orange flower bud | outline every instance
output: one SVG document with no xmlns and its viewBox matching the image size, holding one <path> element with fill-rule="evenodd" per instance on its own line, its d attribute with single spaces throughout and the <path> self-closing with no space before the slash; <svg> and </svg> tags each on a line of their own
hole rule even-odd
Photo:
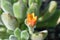
<svg viewBox="0 0 60 40">
<path fill-rule="evenodd" d="M 37 20 L 37 16 L 34 15 L 34 13 L 30 14 L 32 13 L 28 13 L 27 16 L 27 21 L 26 21 L 28 25 L 29 25 L 33 27 L 35 26 L 33 25 L 35 25 Z"/>
</svg>

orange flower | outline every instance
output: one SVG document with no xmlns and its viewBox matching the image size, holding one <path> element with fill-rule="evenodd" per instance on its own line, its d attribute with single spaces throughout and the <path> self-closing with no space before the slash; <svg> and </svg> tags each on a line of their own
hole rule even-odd
<svg viewBox="0 0 60 40">
<path fill-rule="evenodd" d="M 27 15 L 27 21 L 26 21 L 28 25 L 29 25 L 33 27 L 35 26 L 33 25 L 35 25 L 37 20 L 37 16 L 34 15 L 34 13 L 30 14 L 29 12 Z"/>
</svg>

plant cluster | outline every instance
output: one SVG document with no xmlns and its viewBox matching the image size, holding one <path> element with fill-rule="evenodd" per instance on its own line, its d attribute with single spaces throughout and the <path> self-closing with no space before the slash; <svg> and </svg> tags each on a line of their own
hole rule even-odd
<svg viewBox="0 0 60 40">
<path fill-rule="evenodd" d="M 47 30 L 39 31 L 39 32 L 33 29 L 42 27 L 47 26 L 45 27 L 56 26 L 57 25 L 57 21 L 60 15 L 60 13 L 59 15 L 60 10 L 57 10 L 57 2 L 55 1 L 51 1 L 47 7 L 43 10 L 42 11 L 40 10 L 43 0 L 14 0 L 16 1 L 10 0 L 2 0 L 0 1 L 1 5 L 0 14 L 0 20 L 1 18 L 0 22 L 1 20 L 1 25 L 5 27 L 2 27 L 0 28 L 2 32 L 3 30 L 3 33 L 7 33 L 9 38 L 5 39 L 8 40 L 44 40 L 46 37 L 48 33 L 48 31 Z M 2 37 L 1 36 L 1 38 L 2 38 Z"/>
</svg>

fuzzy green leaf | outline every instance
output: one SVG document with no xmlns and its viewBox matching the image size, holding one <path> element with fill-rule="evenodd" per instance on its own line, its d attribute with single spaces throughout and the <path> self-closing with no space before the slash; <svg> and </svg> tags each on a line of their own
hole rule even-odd
<svg viewBox="0 0 60 40">
<path fill-rule="evenodd" d="M 28 9 L 27 13 L 35 13 L 35 15 L 39 16 L 39 9 L 36 3 L 32 3 L 30 7 Z"/>
<path fill-rule="evenodd" d="M 21 30 L 18 28 L 16 28 L 14 32 L 14 34 L 17 38 L 21 38 Z"/>
<path fill-rule="evenodd" d="M 21 32 L 21 38 L 27 40 L 29 39 L 29 35 L 27 31 L 25 30 Z"/>
<path fill-rule="evenodd" d="M 43 0 L 27 0 L 29 1 L 28 4 L 29 2 L 29 7 L 30 7 L 32 3 L 37 3 L 37 6 L 40 7 L 42 3 Z"/>
<path fill-rule="evenodd" d="M 11 13 L 9 14 L 13 15 L 13 8 L 11 3 L 7 0 L 1 0 L 1 8 L 2 8 L 4 12 Z"/>
<path fill-rule="evenodd" d="M 37 33 L 32 34 L 31 39 L 34 40 L 44 40 L 48 33 L 48 31 L 46 30 L 42 30 L 44 31 L 39 31 L 41 32 Z"/>
<path fill-rule="evenodd" d="M 14 35 L 10 35 L 9 38 L 9 40 L 18 40 Z"/>
<path fill-rule="evenodd" d="M 26 14 L 27 7 L 24 3 L 23 5 L 23 2 L 17 1 L 19 2 L 14 3 L 13 8 L 14 15 L 18 20 L 20 23 L 23 22 L 24 18 L 25 20 Z M 23 0 L 21 0 L 21 1 L 22 1 Z"/>
<path fill-rule="evenodd" d="M 20 26 L 19 25 L 17 19 L 9 14 L 10 13 L 2 13 L 1 18 L 4 24 L 8 30 L 13 30 L 14 31 L 16 27 Z"/>
</svg>

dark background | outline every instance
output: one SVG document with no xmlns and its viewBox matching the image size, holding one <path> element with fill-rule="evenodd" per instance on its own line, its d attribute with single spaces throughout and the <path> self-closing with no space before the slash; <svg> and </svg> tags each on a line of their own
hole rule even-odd
<svg viewBox="0 0 60 40">
<path fill-rule="evenodd" d="M 46 7 L 49 3 L 51 0 L 47 0 L 43 1 L 42 9 L 44 9 L 44 7 Z M 59 4 L 58 5 L 57 9 L 60 9 L 60 0 L 53 0 L 55 1 Z"/>
<path fill-rule="evenodd" d="M 48 35 L 45 40 L 60 40 L 60 24 L 59 24 L 55 26 L 57 27 L 55 28 L 46 29 L 48 30 Z M 45 7 L 49 4 L 49 3 L 51 0 L 48 0 L 44 1 L 42 6 L 41 7 L 43 10 L 44 8 Z M 58 5 L 57 9 L 60 9 L 60 0 L 54 0 L 57 1 Z M 43 28 L 43 30 L 44 30 L 44 29 Z"/>
</svg>

